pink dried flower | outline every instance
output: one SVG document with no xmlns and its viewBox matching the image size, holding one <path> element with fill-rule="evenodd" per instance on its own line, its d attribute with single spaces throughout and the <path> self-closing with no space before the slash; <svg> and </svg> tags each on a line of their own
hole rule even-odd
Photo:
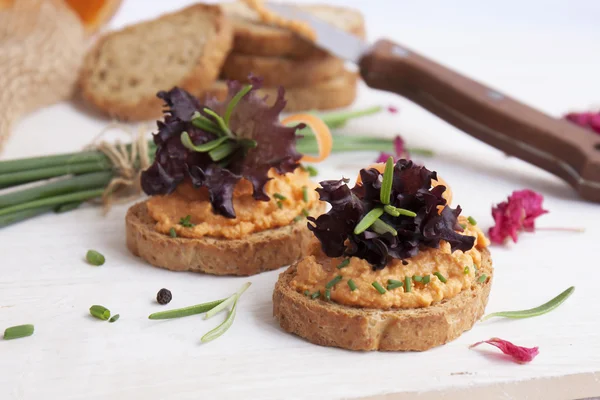
<svg viewBox="0 0 600 400">
<path fill-rule="evenodd" d="M 406 152 L 406 150 L 404 144 L 404 140 L 400 137 L 402 136 L 397 135 L 394 139 L 394 149 L 397 156 L 399 157 L 403 156 Z"/>
<path fill-rule="evenodd" d="M 516 362 L 521 363 L 526 363 L 532 361 L 539 353 L 539 348 L 537 347 L 529 348 L 516 345 L 506 340 L 498 338 L 492 338 L 485 341 L 481 341 L 474 344 L 469 347 L 472 348 L 477 346 L 483 343 L 486 343 L 494 346 L 501 350 L 505 354 L 511 356 Z"/>
<path fill-rule="evenodd" d="M 378 163 L 385 163 L 390 156 L 393 157 L 395 163 L 398 159 L 402 158 L 406 159 L 410 159 L 410 156 L 404 145 L 404 141 L 399 134 L 394 138 L 393 143 L 395 154 L 394 156 L 386 152 L 381 152 L 376 161 Z"/>
<path fill-rule="evenodd" d="M 398 108 L 392 105 L 391 105 L 387 107 L 388 112 L 393 113 L 391 114 L 395 114 L 399 112 Z"/>
<path fill-rule="evenodd" d="M 599 134 L 600 134 L 600 111 L 595 112 L 582 112 L 580 113 L 574 112 L 566 114 L 564 118 L 569 121 L 583 127 L 591 130 Z"/>
<path fill-rule="evenodd" d="M 492 208 L 492 215 L 496 224 L 489 229 L 489 236 L 491 241 L 498 244 L 504 243 L 508 237 L 512 238 L 513 242 L 517 242 L 519 232 L 524 231 L 532 232 L 535 228 L 535 219 L 549 211 L 542 209 L 543 196 L 540 194 L 528 189 L 519 191 L 515 191 L 509 196 L 507 201 L 503 202 Z"/>
<path fill-rule="evenodd" d="M 396 160 L 396 158 L 391 154 L 385 152 L 381 152 L 378 157 L 376 161 L 376 163 L 384 163 L 390 158 L 388 157 L 393 157 L 395 162 Z"/>
</svg>

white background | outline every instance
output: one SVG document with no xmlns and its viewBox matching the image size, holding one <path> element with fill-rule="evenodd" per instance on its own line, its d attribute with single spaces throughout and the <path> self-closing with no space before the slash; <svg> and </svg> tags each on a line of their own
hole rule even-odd
<svg viewBox="0 0 600 400">
<path fill-rule="evenodd" d="M 429 148 L 437 153 L 432 159 L 418 159 L 437 171 L 452 185 L 457 203 L 486 229 L 491 223 L 490 207 L 517 189 L 528 188 L 544 193 L 549 214 L 538 219 L 539 227 L 585 227 L 585 234 L 543 231 L 522 235 L 518 244 L 492 248 L 496 274 L 487 311 L 528 308 L 542 303 L 573 284 L 576 292 L 562 307 L 545 316 L 521 321 L 494 320 L 477 325 L 453 343 L 424 353 L 356 353 L 314 346 L 281 331 L 271 316 L 271 293 L 278 271 L 249 278 L 222 278 L 165 271 L 149 267 L 128 253 L 124 241 L 124 206 L 114 208 L 106 218 L 92 207 L 63 215 L 50 215 L 0 231 L 0 328 L 31 322 L 37 327 L 33 338 L 0 343 L 0 399 L 81 399 L 354 398 L 388 393 L 434 391 L 600 371 L 600 309 L 598 251 L 600 206 L 580 201 L 570 187 L 551 175 L 498 152 L 451 127 L 401 98 L 362 87 L 355 107 L 392 104 L 402 109 L 399 115 L 384 114 L 355 121 L 344 130 L 349 134 L 402 135 L 410 146 Z M 359 8 L 365 13 L 370 40 L 386 36 L 556 116 L 573 109 L 585 109 L 600 105 L 600 1 L 411 1 L 330 1 Z M 65 103 L 37 112 L 19 123 L 1 159 L 77 150 L 89 143 L 107 123 L 80 105 Z M 145 316 L 160 309 L 152 299 L 161 287 L 169 287 L 175 296 L 170 306 L 180 307 L 221 297 L 248 280 L 254 283 L 241 300 L 237 319 L 228 334 L 205 346 L 198 339 L 219 322 L 220 316 L 207 322 L 197 317 L 171 321 L 148 321 Z M 494 350 L 469 351 L 468 344 L 496 336 L 527 346 L 540 346 L 540 355 L 529 365 L 517 365 L 495 355 Z M 126 0 L 111 25 L 117 27 L 186 5 L 190 1 Z M 373 152 L 332 157 L 321 169 L 321 178 L 352 177 L 377 156 Z M 87 316 L 91 304 L 102 304 L 122 315 L 116 324 L 103 323 Z M 108 263 L 96 269 L 82 260 L 89 247 L 105 253 Z M 600 395 L 598 380 L 585 393 Z"/>
</svg>

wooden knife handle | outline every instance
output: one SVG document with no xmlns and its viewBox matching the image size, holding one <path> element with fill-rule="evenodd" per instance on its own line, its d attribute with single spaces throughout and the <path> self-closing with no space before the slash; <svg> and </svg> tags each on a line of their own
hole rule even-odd
<svg viewBox="0 0 600 400">
<path fill-rule="evenodd" d="M 583 197 L 595 201 L 600 201 L 600 137 L 567 121 L 555 119 L 490 88 L 417 54 L 403 46 L 381 39 L 359 62 L 362 77 L 370 87 L 397 93 L 413 101 L 449 123 L 471 135 L 511 155 L 531 163 L 564 179 L 577 189 Z"/>
</svg>

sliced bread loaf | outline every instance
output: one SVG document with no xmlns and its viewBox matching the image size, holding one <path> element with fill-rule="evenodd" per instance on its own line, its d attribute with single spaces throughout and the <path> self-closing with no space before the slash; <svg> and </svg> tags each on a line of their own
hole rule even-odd
<svg viewBox="0 0 600 400">
<path fill-rule="evenodd" d="M 309 57 L 321 52 L 311 43 L 299 37 L 289 30 L 262 23 L 257 13 L 240 1 L 231 3 L 224 3 L 222 7 L 227 16 L 233 21 L 235 33 L 234 52 L 242 54 L 275 57 L 304 58 Z M 349 8 L 324 5 L 307 5 L 299 7 L 337 27 L 362 38 L 366 37 L 364 19 L 359 11 Z"/>
<path fill-rule="evenodd" d="M 344 63 L 341 59 L 328 55 L 318 55 L 305 59 L 293 59 L 278 57 L 272 57 L 252 56 L 243 54 L 231 53 L 226 60 L 221 73 L 222 78 L 244 82 L 248 82 L 249 73 L 262 78 L 265 86 L 283 86 L 287 88 L 292 87 L 309 86 L 329 80 L 343 73 L 344 69 Z"/>
<path fill-rule="evenodd" d="M 154 20 L 143 22 L 109 34 L 103 37 L 87 55 L 81 76 L 81 87 L 84 98 L 99 109 L 113 117 L 125 120 L 140 120 L 161 117 L 162 102 L 156 97 L 156 92 L 178 86 L 195 94 L 211 86 L 217 78 L 221 67 L 232 46 L 233 36 L 233 29 L 218 6 L 197 4 L 174 13 L 164 15 Z"/>
<path fill-rule="evenodd" d="M 345 107 L 352 104 L 356 96 L 358 79 L 356 74 L 345 70 L 342 74 L 331 79 L 312 86 L 292 87 L 286 88 L 285 97 L 287 103 L 284 111 L 289 112 L 295 112 L 313 110 L 325 110 Z M 225 99 L 227 95 L 227 86 L 226 81 L 221 80 L 214 83 L 208 91 L 203 94 L 207 96 L 215 97 L 221 101 Z M 277 97 L 278 88 L 272 87 L 270 88 L 263 88 L 256 91 L 262 96 L 268 96 L 267 102 L 272 105 Z"/>
</svg>

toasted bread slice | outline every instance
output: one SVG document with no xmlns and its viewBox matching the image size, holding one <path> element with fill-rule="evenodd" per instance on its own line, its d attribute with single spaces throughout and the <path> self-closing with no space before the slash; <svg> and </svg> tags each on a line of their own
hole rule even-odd
<svg viewBox="0 0 600 400">
<path fill-rule="evenodd" d="M 125 120 L 141 120 L 161 117 L 162 103 L 156 96 L 156 92 L 178 86 L 191 92 L 199 92 L 211 86 L 217 78 L 222 65 L 232 46 L 233 40 L 233 29 L 218 6 L 197 4 L 174 13 L 164 15 L 154 20 L 143 22 L 109 34 L 100 39 L 86 57 L 80 79 L 83 97 L 110 116 Z"/>
<path fill-rule="evenodd" d="M 243 54 L 272 57 L 307 58 L 322 52 L 312 44 L 288 30 L 262 23 L 257 13 L 241 2 L 222 3 L 223 10 L 233 23 L 235 31 L 234 52 Z M 349 8 L 324 5 L 305 5 L 300 8 L 333 25 L 338 28 L 365 39 L 365 25 L 363 16 L 359 11 Z"/>
<path fill-rule="evenodd" d="M 252 234 L 243 239 L 230 240 L 206 237 L 200 239 L 174 238 L 154 231 L 155 221 L 149 216 L 145 201 L 131 207 L 126 216 L 126 224 L 127 246 L 131 252 L 155 266 L 175 271 L 183 271 L 202 272 L 217 275 L 236 275 L 245 276 L 276 269 L 294 263 L 306 254 L 313 236 L 308 229 L 305 220 L 283 227 Z M 316 206 L 308 211 L 311 216 L 319 216 L 325 209 L 325 203 L 318 202 Z"/>
<path fill-rule="evenodd" d="M 313 110 L 326 110 L 345 107 L 353 103 L 356 97 L 358 79 L 356 74 L 345 70 L 343 74 L 327 81 L 311 86 L 286 88 L 285 97 L 287 103 L 284 111 L 289 112 L 295 112 Z M 210 97 L 214 97 L 222 101 L 227 97 L 227 82 L 222 80 L 214 83 L 208 91 L 200 96 Z M 256 92 L 261 96 L 267 96 L 267 104 L 272 105 L 277 97 L 278 88 L 261 88 Z"/>
<path fill-rule="evenodd" d="M 274 86 L 295 87 L 314 85 L 331 79 L 343 73 L 344 69 L 344 63 L 341 59 L 328 55 L 318 55 L 314 57 L 300 60 L 286 58 L 253 56 L 231 53 L 226 60 L 221 73 L 222 78 L 248 83 L 250 74 L 262 78 L 265 87 Z"/>
<path fill-rule="evenodd" d="M 350 307 L 318 299 L 312 299 L 294 290 L 289 284 L 297 272 L 294 264 L 280 275 L 273 294 L 273 312 L 283 329 L 316 344 L 353 350 L 408 351 L 423 351 L 446 343 L 453 340 L 472 327 L 477 320 L 483 315 L 490 291 L 493 270 L 489 250 L 483 249 L 481 272 L 490 277 L 483 283 L 474 283 L 472 287 L 463 291 L 456 296 L 424 308 L 388 310 L 384 310 Z"/>
</svg>

